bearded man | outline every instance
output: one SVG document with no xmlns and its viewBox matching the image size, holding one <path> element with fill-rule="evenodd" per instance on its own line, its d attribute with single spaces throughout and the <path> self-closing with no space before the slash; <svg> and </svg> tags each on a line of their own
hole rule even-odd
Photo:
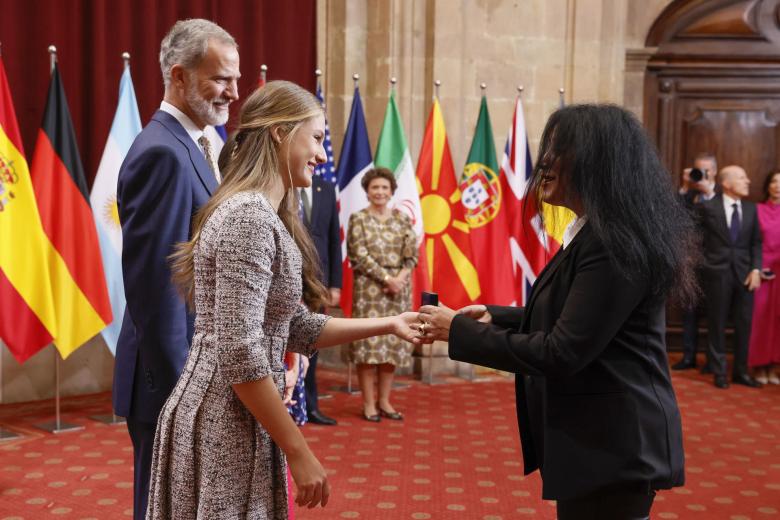
<svg viewBox="0 0 780 520">
<path fill-rule="evenodd" d="M 127 306 L 117 347 L 113 386 L 113 404 L 116 414 L 126 418 L 134 452 L 134 519 L 143 519 L 146 511 L 152 451 L 158 415 L 176 383 L 183 368 L 193 334 L 194 318 L 171 283 L 168 258 L 176 244 L 190 240 L 191 221 L 200 206 L 207 202 L 221 180 L 216 158 L 204 130 L 207 126 L 227 123 L 229 104 L 238 99 L 239 57 L 236 41 L 224 29 L 207 20 L 191 19 L 176 23 L 161 42 L 160 61 L 165 88 L 164 98 L 159 109 L 133 143 L 120 169 L 117 191 L 118 207 L 123 236 L 122 267 Z"/>
</svg>

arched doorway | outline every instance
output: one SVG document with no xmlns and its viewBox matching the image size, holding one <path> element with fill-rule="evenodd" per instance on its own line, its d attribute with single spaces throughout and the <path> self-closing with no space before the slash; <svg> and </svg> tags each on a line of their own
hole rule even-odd
<svg viewBox="0 0 780 520">
<path fill-rule="evenodd" d="M 645 67 L 643 117 L 646 127 L 657 143 L 662 159 L 677 182 L 684 168 L 691 165 L 697 153 L 714 152 L 720 166 L 735 164 L 743 166 L 752 180 L 750 199 L 760 200 L 764 176 L 772 169 L 780 166 L 780 0 L 677 0 L 667 6 L 651 26 L 646 39 L 646 47 L 656 48 Z M 670 347 L 680 347 L 681 313 L 671 308 L 668 319 Z M 706 338 L 699 334 L 700 344 Z"/>
<path fill-rule="evenodd" d="M 696 153 L 706 151 L 715 153 L 720 165 L 737 164 L 744 166 L 752 180 L 751 199 L 760 198 L 761 182 L 770 169 L 780 166 L 780 0 L 683 0 L 673 2 L 662 12 L 651 27 L 646 40 L 646 47 L 658 47 L 646 66 L 643 115 L 646 126 L 656 141 L 663 159 L 674 176 L 679 176 L 683 168 L 691 164 Z"/>
</svg>

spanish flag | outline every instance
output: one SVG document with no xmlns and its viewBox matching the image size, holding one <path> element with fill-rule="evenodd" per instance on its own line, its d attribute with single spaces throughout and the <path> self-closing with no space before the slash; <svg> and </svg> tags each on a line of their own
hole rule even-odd
<svg viewBox="0 0 780 520">
<path fill-rule="evenodd" d="M 427 265 L 427 279 L 421 283 L 415 279 L 417 287 L 428 287 L 439 294 L 439 301 L 454 309 L 473 303 L 480 297 L 481 292 L 478 274 L 472 259 L 470 240 L 470 227 L 466 220 L 465 209 L 461 201 L 461 194 L 456 177 L 438 98 L 434 102 L 426 127 L 416 172 L 423 219 L 424 238 L 422 246 L 424 257 L 420 265 Z"/>
<path fill-rule="evenodd" d="M 3 62 L 0 57 L 0 336 L 18 361 L 23 362 L 51 342 L 57 329 L 53 298 L 51 293 L 50 258 L 57 256 L 42 227 L 30 175 L 26 161 Z"/>
<path fill-rule="evenodd" d="M 68 106 L 59 72 L 55 65 L 52 75 L 42 127 L 39 131 L 31 168 L 31 176 L 43 230 L 55 250 L 50 259 L 51 292 L 56 313 L 56 328 L 53 332 L 54 342 L 63 359 L 112 322 L 112 312 L 105 280 L 96 228 L 89 201 L 89 193 L 78 150 Z"/>
</svg>

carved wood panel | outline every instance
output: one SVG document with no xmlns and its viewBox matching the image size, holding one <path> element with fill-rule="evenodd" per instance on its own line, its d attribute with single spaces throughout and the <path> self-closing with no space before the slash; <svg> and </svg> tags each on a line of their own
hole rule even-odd
<svg viewBox="0 0 780 520">
<path fill-rule="evenodd" d="M 765 175 L 772 169 L 778 166 L 778 144 L 780 140 L 780 127 L 777 119 L 774 115 L 780 107 L 780 100 L 685 99 L 680 102 L 674 126 L 679 129 L 679 145 L 675 159 L 679 171 L 687 165 L 691 165 L 696 154 L 702 151 L 712 151 L 718 159 L 720 165 L 737 164 L 744 167 L 752 181 L 750 199 L 761 200 L 762 196 L 761 189 Z"/>
</svg>

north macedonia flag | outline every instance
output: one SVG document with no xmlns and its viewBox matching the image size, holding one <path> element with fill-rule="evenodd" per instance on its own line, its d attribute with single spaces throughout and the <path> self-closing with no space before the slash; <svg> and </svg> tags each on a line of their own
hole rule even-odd
<svg viewBox="0 0 780 520">
<path fill-rule="evenodd" d="M 422 264 L 427 266 L 427 287 L 438 294 L 440 302 L 454 309 L 473 303 L 481 294 L 478 274 L 472 259 L 469 234 L 470 228 L 467 222 L 454 169 L 441 110 L 436 98 L 428 120 L 417 167 L 416 174 L 421 203 L 424 229 L 424 240 L 422 246 L 424 257 Z"/>
</svg>

